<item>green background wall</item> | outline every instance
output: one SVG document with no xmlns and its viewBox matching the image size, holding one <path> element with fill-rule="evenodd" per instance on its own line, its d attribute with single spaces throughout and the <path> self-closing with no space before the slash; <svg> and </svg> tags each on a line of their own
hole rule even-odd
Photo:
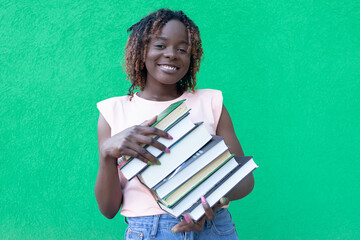
<svg viewBox="0 0 360 240">
<path fill-rule="evenodd" d="M 121 65 L 128 27 L 150 12 L 162 7 L 169 7 L 175 10 L 182 9 L 200 26 L 205 54 L 200 73 L 198 88 L 215 88 L 223 91 L 225 104 L 229 111 L 246 155 L 253 155 L 260 167 L 255 173 L 256 184 L 254 191 L 244 199 L 232 203 L 230 207 L 240 239 L 360 239 L 359 153 L 360 33 L 360 5 L 358 1 L 295 1 L 291 0 L 269 1 L 246 0 L 242 1 L 122 1 L 118 0 L 44 1 L 18 1 L 0 0 L 0 94 L 1 98 L 0 221 L 0 239 L 121 239 L 126 226 L 121 215 L 110 221 L 100 214 L 94 196 L 94 187 L 98 164 L 96 128 L 98 113 L 95 103 L 109 97 L 126 94 L 129 85 Z"/>
</svg>

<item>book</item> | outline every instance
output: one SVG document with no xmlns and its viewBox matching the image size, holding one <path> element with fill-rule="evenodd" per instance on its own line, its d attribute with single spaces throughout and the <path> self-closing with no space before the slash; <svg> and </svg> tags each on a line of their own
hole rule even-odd
<svg viewBox="0 0 360 240">
<path fill-rule="evenodd" d="M 188 133 L 192 131 L 196 126 L 189 118 L 189 113 L 187 113 L 172 124 L 168 132 L 174 139 L 159 138 L 156 140 L 163 144 L 168 148 L 171 149 L 173 145 L 174 145 Z M 136 158 L 128 160 L 124 165 L 120 166 L 120 169 L 127 180 L 130 180 L 142 171 L 148 167 L 148 165 L 142 161 Z M 164 153 L 156 148 L 152 146 L 148 146 L 147 151 L 153 155 L 158 158 Z"/>
<path fill-rule="evenodd" d="M 151 136 L 171 150 L 170 153 L 165 153 L 150 145 L 142 145 L 147 151 L 159 159 L 161 165 L 149 165 L 136 158 L 130 157 L 119 167 L 125 177 L 129 180 L 136 176 L 144 186 L 153 192 L 159 206 L 165 211 L 177 218 L 187 212 L 197 222 L 204 214 L 204 210 L 200 200 L 201 196 L 205 196 L 211 207 L 215 204 L 250 173 L 258 167 L 251 157 L 235 157 L 230 153 L 229 148 L 222 137 L 216 136 L 211 136 L 206 129 L 205 125 L 201 123 L 192 123 L 189 116 L 190 112 L 183 100 L 171 105 L 158 115 L 157 122 L 151 125 L 165 131 L 174 137 L 171 139 L 160 138 L 157 136 Z"/>
<path fill-rule="evenodd" d="M 212 139 L 192 156 L 183 163 L 168 176 L 153 188 L 153 191 L 160 199 L 164 198 L 202 169 L 212 161 L 225 152 L 229 148 L 225 143 L 223 138 L 218 136 L 212 136 Z"/>
<path fill-rule="evenodd" d="M 162 165 L 153 165 L 148 167 L 138 175 L 139 180 L 146 186 L 151 189 L 163 179 L 166 177 L 186 160 L 199 150 L 203 146 L 209 141 L 210 141 L 212 137 L 206 129 L 204 124 L 200 123 L 196 123 L 196 128 L 187 134 L 171 148 L 171 152 L 162 155 L 158 158 Z"/>
<path fill-rule="evenodd" d="M 258 167 L 254 161 L 252 157 L 235 157 L 239 165 L 232 171 L 223 179 L 219 182 L 208 192 L 204 195 L 210 207 L 214 206 L 219 200 L 229 192 L 250 173 Z M 193 220 L 198 221 L 205 213 L 200 198 L 188 211 L 189 215 Z"/>
<path fill-rule="evenodd" d="M 199 199 L 208 192 L 230 172 L 239 165 L 234 157 L 228 161 L 208 178 L 200 184 L 174 205 L 171 208 L 165 205 L 158 201 L 159 206 L 164 210 L 176 218 L 180 216 L 191 208 L 195 204 L 197 204 Z"/>
<path fill-rule="evenodd" d="M 167 131 L 168 130 L 173 126 L 176 121 L 190 111 L 187 107 L 185 103 L 186 98 L 170 105 L 164 110 L 159 114 L 157 116 L 157 120 L 153 125 L 152 123 L 151 127 L 155 127 L 161 130 Z M 133 159 L 133 157 L 129 156 L 123 156 L 122 160 L 125 161 L 129 161 Z M 149 145 L 144 145 L 145 149 Z"/>
<path fill-rule="evenodd" d="M 166 206 L 169 207 L 173 206 L 178 201 L 202 182 L 206 180 L 212 174 L 228 161 L 234 156 L 227 149 L 227 151 L 220 155 L 220 156 L 210 163 L 204 168 L 193 176 L 183 184 L 163 199 L 159 199 L 160 202 Z"/>
<path fill-rule="evenodd" d="M 185 103 L 185 99 L 179 101 L 172 104 L 164 110 L 157 116 L 157 121 L 151 126 L 157 128 L 161 130 L 165 130 L 166 131 L 168 127 L 172 125 L 178 118 L 187 112 L 188 112 L 188 109 Z"/>
</svg>

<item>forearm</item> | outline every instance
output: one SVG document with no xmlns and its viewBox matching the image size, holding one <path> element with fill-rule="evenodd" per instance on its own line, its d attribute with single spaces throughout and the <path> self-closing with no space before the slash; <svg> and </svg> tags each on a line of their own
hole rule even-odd
<svg viewBox="0 0 360 240">
<path fill-rule="evenodd" d="M 253 173 L 251 173 L 247 176 L 237 185 L 228 193 L 226 197 L 231 201 L 237 200 L 242 198 L 250 194 L 254 187 L 255 182 L 254 179 Z M 235 152 L 236 157 L 237 156 L 244 156 L 244 153 L 241 147 Z"/>
<path fill-rule="evenodd" d="M 116 215 L 120 208 L 122 200 L 122 190 L 118 174 L 118 170 L 116 166 L 116 159 L 106 159 L 100 155 L 99 169 L 96 181 L 95 188 L 95 193 L 98 206 L 102 214 L 106 217 L 110 219 Z"/>
<path fill-rule="evenodd" d="M 244 153 L 239 141 L 237 138 L 230 116 L 226 108 L 223 105 L 223 110 L 220 117 L 219 123 L 217 127 L 217 135 L 224 137 L 226 143 L 230 148 L 230 152 L 236 156 L 244 156 Z M 226 196 L 230 201 L 240 199 L 247 195 L 253 190 L 254 186 L 254 178 L 251 172 L 246 178 L 241 181 L 238 185 L 229 192 Z"/>
<path fill-rule="evenodd" d="M 228 201 L 232 201 L 240 199 L 246 196 L 253 190 L 254 186 L 254 178 L 252 173 L 251 173 L 246 177 L 234 188 L 225 196 L 230 200 Z"/>
</svg>

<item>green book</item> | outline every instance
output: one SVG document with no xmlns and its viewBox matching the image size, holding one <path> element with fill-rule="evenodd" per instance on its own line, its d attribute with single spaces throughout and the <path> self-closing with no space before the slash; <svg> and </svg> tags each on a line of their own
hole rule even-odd
<svg viewBox="0 0 360 240">
<path fill-rule="evenodd" d="M 168 148 L 172 148 L 172 146 L 177 144 L 185 135 L 195 128 L 195 124 L 193 124 L 189 117 L 189 113 L 190 109 L 188 109 L 184 101 L 186 100 L 182 100 L 172 104 L 158 115 L 158 121 L 152 125 L 157 128 L 168 132 L 174 139 L 170 139 L 153 137 Z M 146 169 L 148 165 L 137 158 L 129 157 L 127 160 L 121 159 L 118 160 L 118 165 L 124 176 L 128 180 L 130 180 L 137 175 Z M 163 154 L 163 152 L 156 148 L 148 145 L 144 145 L 148 152 L 159 159 Z"/>
<path fill-rule="evenodd" d="M 179 201 L 187 194 L 213 174 L 216 171 L 227 162 L 235 156 L 230 153 L 228 149 L 227 150 L 203 169 L 196 174 L 175 190 L 163 199 L 159 199 L 159 201 L 163 204 L 168 207 L 171 207 Z"/>
<path fill-rule="evenodd" d="M 160 113 L 157 117 L 157 121 L 153 124 L 150 126 L 166 131 L 170 129 L 174 124 L 172 123 L 176 123 L 176 121 L 182 117 L 188 112 L 190 111 L 187 107 L 185 103 L 184 103 L 186 99 L 178 101 L 172 104 Z M 130 161 L 134 158 L 130 156 L 123 156 L 121 160 L 122 161 Z M 123 162 L 122 164 L 118 161 L 118 165 L 122 165 L 125 163 Z M 148 147 L 148 145 L 144 145 L 143 147 Z"/>
<path fill-rule="evenodd" d="M 179 115 L 179 112 L 185 113 L 187 109 L 187 108 L 184 102 L 186 99 L 182 100 L 181 100 L 172 104 L 164 110 L 157 116 L 157 121 L 151 126 L 159 128 L 159 126 L 165 126 L 170 125 L 171 122 L 174 122 Z M 166 130 L 166 128 L 165 128 L 161 130 Z"/>
</svg>

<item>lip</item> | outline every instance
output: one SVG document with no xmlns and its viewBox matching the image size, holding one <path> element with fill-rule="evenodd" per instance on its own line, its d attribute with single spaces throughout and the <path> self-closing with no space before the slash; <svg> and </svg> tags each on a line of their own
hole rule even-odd
<svg viewBox="0 0 360 240">
<path fill-rule="evenodd" d="M 158 67 L 163 71 L 167 73 L 176 73 L 179 69 L 180 68 L 172 64 L 158 64 Z M 163 66 L 168 66 L 174 68 L 176 69 L 173 69 L 165 67 Z"/>
</svg>

